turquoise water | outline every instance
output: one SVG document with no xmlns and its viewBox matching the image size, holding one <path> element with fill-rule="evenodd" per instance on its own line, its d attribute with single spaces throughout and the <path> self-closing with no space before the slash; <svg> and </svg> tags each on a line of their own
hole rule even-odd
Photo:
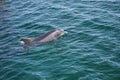
<svg viewBox="0 0 120 80">
<path fill-rule="evenodd" d="M 34 38 L 55 28 L 60 28 L 64 29 L 69 33 L 58 39 L 57 43 L 51 42 L 41 46 L 33 47 L 20 53 L 16 51 L 16 55 L 12 55 L 11 57 L 7 58 L 0 59 L 0 80 L 120 80 L 120 0 L 109 0 L 105 1 L 101 0 L 94 1 L 80 0 L 1 0 L 0 3 L 0 56 L 13 52 L 20 47 L 19 41 L 23 37 L 29 37 Z"/>
</svg>

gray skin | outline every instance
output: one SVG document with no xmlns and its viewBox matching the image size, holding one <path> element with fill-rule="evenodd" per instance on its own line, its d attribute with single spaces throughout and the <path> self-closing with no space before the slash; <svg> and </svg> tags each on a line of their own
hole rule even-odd
<svg viewBox="0 0 120 80">
<path fill-rule="evenodd" d="M 28 46 L 36 44 L 39 44 L 37 45 L 44 43 L 52 41 L 56 41 L 58 38 L 66 33 L 68 33 L 62 29 L 56 29 L 51 31 L 50 31 L 46 33 L 39 37 L 31 39 L 32 38 L 23 38 L 21 41 L 21 42 L 24 46 Z"/>
</svg>

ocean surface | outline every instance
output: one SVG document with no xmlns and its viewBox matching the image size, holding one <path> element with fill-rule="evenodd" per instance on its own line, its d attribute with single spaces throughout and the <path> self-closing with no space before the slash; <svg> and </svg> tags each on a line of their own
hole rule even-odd
<svg viewBox="0 0 120 80">
<path fill-rule="evenodd" d="M 0 0 L 0 80 L 120 80 L 120 1 L 118 0 L 61 0 Z M 57 42 L 50 42 L 43 45 L 32 47 L 29 49 L 21 51 L 21 44 L 18 42 L 24 37 L 34 38 L 56 28 L 61 28 L 68 32 L 68 34 L 66 34 L 57 40 Z"/>
</svg>

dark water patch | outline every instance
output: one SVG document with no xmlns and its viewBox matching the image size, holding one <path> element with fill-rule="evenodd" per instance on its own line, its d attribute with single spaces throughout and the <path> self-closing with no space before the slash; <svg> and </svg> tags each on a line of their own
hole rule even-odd
<svg viewBox="0 0 120 80">
<path fill-rule="evenodd" d="M 94 31 L 94 29 L 97 30 L 93 32 L 100 34 L 98 35 L 104 34 L 101 32 L 107 32 L 103 35 L 109 36 L 113 36 L 112 37 L 114 36 L 112 35 L 119 34 L 119 28 L 115 26 L 111 25 L 111 26 L 98 23 L 96 23 L 96 19 L 93 23 L 93 21 L 86 20 L 88 21 L 85 21 L 81 24 L 89 28 L 92 28 Z M 116 38 L 118 38 L 117 36 Z M 91 31 L 90 30 L 90 32 L 91 32 Z M 111 34 L 110 35 L 110 33 L 111 33 Z"/>
<path fill-rule="evenodd" d="M 81 36 L 79 38 L 79 39 L 86 42 L 86 41 L 90 41 L 90 42 L 95 40 L 95 39 L 98 37 L 94 36 L 84 33 L 78 33 L 77 35 Z"/>
<path fill-rule="evenodd" d="M 111 31 L 120 33 L 119 32 L 119 28 L 113 27 L 113 26 L 101 25 L 97 24 L 99 25 L 95 26 L 96 28 L 94 29 L 101 29 L 99 30 L 109 31 L 110 32 Z"/>
<path fill-rule="evenodd" d="M 117 8 L 120 7 L 119 3 L 120 3 L 120 2 L 115 1 L 117 2 L 106 2 L 103 4 L 101 4 L 102 8 L 103 8 L 109 11 L 119 12 L 120 10 L 120 9 Z M 114 6 L 111 6 L 112 5 Z"/>
<path fill-rule="evenodd" d="M 81 25 L 84 26 L 89 27 L 95 24 L 91 21 L 89 20 L 84 20 Z"/>
<path fill-rule="evenodd" d="M 116 46 L 117 48 L 116 44 L 109 41 L 102 41 L 97 44 L 96 45 L 96 46 L 94 47 L 99 48 L 106 51 L 106 50 L 109 51 L 115 48 Z"/>
<path fill-rule="evenodd" d="M 5 39 L 9 39 L 7 38 L 11 35 L 9 34 L 4 34 L 3 32 L 3 35 L 0 36 L 0 39 L 1 41 Z M 1 33 L 1 34 L 2 34 L 2 33 Z"/>
<path fill-rule="evenodd" d="M 43 25 L 31 23 L 27 23 L 18 27 L 20 28 L 29 29 L 33 28 L 31 29 L 37 29 L 45 27 L 45 29 L 49 29 L 53 28 L 53 26 L 47 25 Z"/>
<path fill-rule="evenodd" d="M 12 77 L 10 76 L 14 77 L 12 76 L 16 76 L 17 72 L 18 71 L 10 70 L 12 71 L 8 71 L 5 75 L 4 73 L 2 77 L 0 77 L 2 79 L 0 80 L 5 79 L 6 76 L 8 79 Z M 4 78 L 4 76 L 5 76 L 5 77 Z"/>
<path fill-rule="evenodd" d="M 26 75 L 28 78 L 29 79 L 42 79 L 38 76 L 36 76 L 28 73 L 22 72 L 24 73 L 20 73 L 9 79 L 13 80 L 18 79 L 19 79 L 23 78 L 21 79 L 26 79 Z M 30 75 L 32 76 L 29 76 Z"/>
</svg>

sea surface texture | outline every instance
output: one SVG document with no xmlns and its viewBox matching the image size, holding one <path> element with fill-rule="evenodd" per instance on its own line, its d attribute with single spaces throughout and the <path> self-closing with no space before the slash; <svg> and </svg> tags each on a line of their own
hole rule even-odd
<svg viewBox="0 0 120 80">
<path fill-rule="evenodd" d="M 0 0 L 0 80 L 120 80 L 120 0 Z M 22 38 L 26 37 L 33 38 L 37 37 L 51 30 L 56 29 L 54 28 L 59 28 L 63 29 L 69 32 L 60 38 L 55 42 L 51 42 L 41 45 L 37 46 L 33 46 L 28 49 L 23 49 L 19 42 Z"/>
</svg>

